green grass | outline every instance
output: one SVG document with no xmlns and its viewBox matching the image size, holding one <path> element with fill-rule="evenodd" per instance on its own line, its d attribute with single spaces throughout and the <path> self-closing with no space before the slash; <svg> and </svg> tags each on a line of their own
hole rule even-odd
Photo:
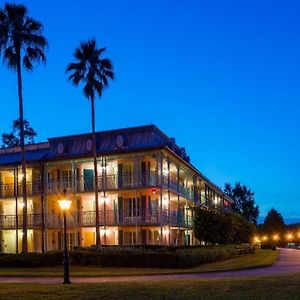
<svg viewBox="0 0 300 300">
<path fill-rule="evenodd" d="M 30 284 L 0 284 L 0 299 L 14 299 L 31 300 L 40 299 L 47 300 L 54 299 L 58 300 L 65 299 L 74 299 L 78 300 L 83 299 L 87 300 L 92 299 L 164 299 L 170 299 L 174 300 L 185 299 L 208 299 L 212 300 L 217 299 L 247 299 L 273 299 L 287 300 L 300 299 L 300 274 L 297 275 L 261 277 L 214 279 L 181 280 L 157 282 L 113 283 L 90 284 L 54 285 Z"/>
<path fill-rule="evenodd" d="M 71 266 L 71 277 L 92 277 L 115 276 L 138 275 L 170 274 L 208 272 L 227 271 L 263 267 L 271 265 L 276 261 L 278 255 L 278 251 L 266 250 L 258 250 L 253 254 L 249 254 L 224 261 L 207 264 L 192 268 L 182 269 L 166 269 L 144 268 L 106 268 L 87 266 L 86 267 L 80 266 Z M 58 277 L 63 275 L 63 266 L 57 266 L 55 267 L 27 268 L 0 268 L 0 276 L 10 277 L 15 276 L 29 277 L 33 276 L 38 277 Z"/>
</svg>

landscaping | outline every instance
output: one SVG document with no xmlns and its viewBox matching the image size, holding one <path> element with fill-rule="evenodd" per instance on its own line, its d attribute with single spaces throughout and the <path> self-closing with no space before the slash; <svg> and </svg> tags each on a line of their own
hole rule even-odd
<svg viewBox="0 0 300 300">
<path fill-rule="evenodd" d="M 247 254 L 233 258 L 217 262 L 200 265 L 195 267 L 185 268 L 136 268 L 114 267 L 80 266 L 82 265 L 71 265 L 71 277 L 94 277 L 117 276 L 144 275 L 165 274 L 197 273 L 239 270 L 243 269 L 264 267 L 272 265 L 277 259 L 278 255 L 277 251 L 257 249 L 254 254 Z M 63 264 L 54 266 L 30 268 L 31 267 L 21 268 L 16 268 L 0 267 L 0 276 L 7 277 L 61 277 L 63 273 Z"/>
<path fill-rule="evenodd" d="M 161 268 L 187 268 L 213 262 L 221 261 L 247 254 L 255 252 L 252 247 L 248 245 L 229 245 L 227 246 L 205 246 L 183 247 L 165 247 L 155 246 L 151 247 L 147 246 L 129 247 L 107 247 L 80 249 L 70 252 L 70 257 L 72 265 L 90 266 L 111 267 Z M 38 253 L 16 254 L 0 254 L 0 267 L 24 267 L 22 268 L 34 267 L 53 266 L 61 264 L 64 254 L 60 251 L 52 251 L 44 254 Z"/>
</svg>

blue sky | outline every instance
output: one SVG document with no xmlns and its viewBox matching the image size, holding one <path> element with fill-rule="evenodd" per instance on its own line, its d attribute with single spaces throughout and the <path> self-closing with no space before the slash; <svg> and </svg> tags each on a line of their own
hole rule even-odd
<svg viewBox="0 0 300 300">
<path fill-rule="evenodd" d="M 254 190 L 262 216 L 272 207 L 276 208 L 287 218 L 300 217 L 300 157 L 300 127 L 299 123 L 300 103 L 300 24 L 299 13 L 300 5 L 298 1 L 245 1 L 159 0 L 143 1 L 123 0 L 73 1 L 28 0 L 21 2 L 28 6 L 30 15 L 44 23 L 44 32 L 49 42 L 47 66 L 39 66 L 31 73 L 24 74 L 24 92 L 25 116 L 38 133 L 38 141 L 45 141 L 48 137 L 90 132 L 90 104 L 84 97 L 80 88 L 75 88 L 67 82 L 64 69 L 72 59 L 72 53 L 80 41 L 93 37 L 97 39 L 99 46 L 107 46 L 107 55 L 114 62 L 116 78 L 96 106 L 97 116 L 97 130 L 109 129 L 154 123 L 170 136 L 175 136 L 178 144 L 186 147 L 193 164 L 221 187 L 226 182 L 240 181 Z M 0 132 L 9 131 L 13 119 L 17 118 L 16 75 L 1 65 L 0 70 Z"/>
</svg>

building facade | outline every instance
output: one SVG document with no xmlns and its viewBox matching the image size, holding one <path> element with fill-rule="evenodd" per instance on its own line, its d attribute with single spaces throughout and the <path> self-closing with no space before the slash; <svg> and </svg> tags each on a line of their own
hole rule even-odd
<svg viewBox="0 0 300 300">
<path fill-rule="evenodd" d="M 197 244 L 192 232 L 193 206 L 213 207 L 226 210 L 231 208 L 232 200 L 195 168 L 191 164 L 186 152 L 175 143 L 175 139 L 170 138 L 153 125 L 109 131 L 97 133 L 99 210 L 101 244 L 108 245 L 146 244 L 171 245 L 188 245 Z M 27 197 L 28 241 L 29 251 L 38 252 L 63 248 L 63 221 L 58 202 L 66 189 L 66 196 L 73 201 L 67 216 L 68 233 L 67 235 L 69 248 L 76 246 L 89 246 L 95 244 L 95 192 L 92 152 L 92 141 L 90 133 L 49 139 L 46 143 L 35 144 L 26 146 L 27 174 Z M 0 149 L 0 248 L 2 252 L 21 252 L 23 214 L 21 160 L 20 147 Z"/>
</svg>

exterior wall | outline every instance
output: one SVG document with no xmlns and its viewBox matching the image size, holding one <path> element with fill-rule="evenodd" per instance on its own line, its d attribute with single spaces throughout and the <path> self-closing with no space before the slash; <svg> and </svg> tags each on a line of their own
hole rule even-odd
<svg viewBox="0 0 300 300">
<path fill-rule="evenodd" d="M 192 236 L 192 208 L 197 205 L 228 209 L 229 205 L 223 194 L 169 151 L 158 150 L 106 156 L 100 156 L 98 162 L 99 186 L 100 229 L 101 243 L 107 245 L 144 244 L 173 245 L 196 244 Z M 91 158 L 78 160 L 60 160 L 29 164 L 27 169 L 28 177 L 27 183 L 28 201 L 28 233 L 29 251 L 41 252 L 43 240 L 46 251 L 62 248 L 63 242 L 62 228 L 63 224 L 62 214 L 57 204 L 66 189 L 67 195 L 72 201 L 72 205 L 67 215 L 68 235 L 68 243 L 70 248 L 77 246 L 90 246 L 95 244 L 95 219 L 96 219 L 94 194 L 93 165 Z M 0 228 L 1 252 L 21 252 L 22 228 L 22 201 L 20 167 L 0 168 Z"/>
</svg>

